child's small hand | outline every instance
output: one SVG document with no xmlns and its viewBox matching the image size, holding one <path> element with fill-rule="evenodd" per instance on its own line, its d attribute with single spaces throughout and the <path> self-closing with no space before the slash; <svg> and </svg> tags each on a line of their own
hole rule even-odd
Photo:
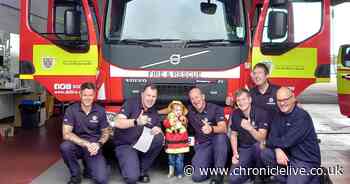
<svg viewBox="0 0 350 184">
<path fill-rule="evenodd" d="M 176 121 L 169 121 L 170 123 L 171 128 L 172 127 L 176 125 Z"/>
<path fill-rule="evenodd" d="M 182 124 L 182 122 L 178 121 L 176 121 L 175 127 L 177 128 L 175 129 L 180 129 Z"/>
</svg>

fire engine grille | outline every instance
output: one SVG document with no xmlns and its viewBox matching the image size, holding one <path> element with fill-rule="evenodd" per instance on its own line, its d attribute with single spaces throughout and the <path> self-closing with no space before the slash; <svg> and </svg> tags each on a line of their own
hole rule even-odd
<svg viewBox="0 0 350 184">
<path fill-rule="evenodd" d="M 205 93 L 206 100 L 219 104 L 224 104 L 227 89 L 227 85 L 226 81 L 222 80 L 201 81 L 195 80 L 197 81 L 191 80 L 175 80 L 157 79 L 149 80 L 141 79 L 143 80 L 137 79 L 125 79 L 124 82 L 123 91 L 124 99 L 131 98 L 129 97 L 134 97 L 140 93 L 143 88 L 147 83 L 151 83 L 157 86 L 158 90 L 158 94 L 157 103 L 162 104 L 166 104 L 173 100 L 180 100 L 184 102 L 184 103 L 188 103 L 188 94 L 189 90 L 195 86 L 201 88 L 204 95 Z"/>
<path fill-rule="evenodd" d="M 176 100 L 187 101 L 188 99 L 188 93 L 190 89 L 194 87 L 193 85 L 183 84 L 175 84 L 171 85 L 167 84 L 156 84 L 158 89 L 159 93 L 158 99 L 160 103 L 164 102 L 168 102 L 172 100 Z"/>
</svg>

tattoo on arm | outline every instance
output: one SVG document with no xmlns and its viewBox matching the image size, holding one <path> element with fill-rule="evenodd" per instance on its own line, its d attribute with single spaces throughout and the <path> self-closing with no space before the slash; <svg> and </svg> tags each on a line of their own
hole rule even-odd
<svg viewBox="0 0 350 184">
<path fill-rule="evenodd" d="M 231 148 L 233 153 L 238 153 L 238 140 L 237 135 L 238 135 L 236 131 L 232 131 L 231 134 L 231 139 L 230 137 L 231 144 Z"/>
<path fill-rule="evenodd" d="M 110 129 L 109 128 L 106 128 L 102 129 L 102 134 L 99 140 L 97 141 L 103 144 L 106 143 L 109 138 L 110 134 Z"/>
<path fill-rule="evenodd" d="M 73 127 L 69 125 L 63 124 L 62 130 L 63 134 L 63 139 L 69 141 L 73 142 L 74 143 L 83 147 L 85 147 L 87 143 L 89 143 L 88 141 L 79 137 L 75 134 L 74 134 L 72 130 L 73 130 Z"/>
<path fill-rule="evenodd" d="M 218 121 L 216 126 L 212 126 L 213 128 L 213 133 L 225 133 L 227 132 L 227 128 L 226 123 L 225 121 L 220 121 L 219 123 Z"/>
</svg>

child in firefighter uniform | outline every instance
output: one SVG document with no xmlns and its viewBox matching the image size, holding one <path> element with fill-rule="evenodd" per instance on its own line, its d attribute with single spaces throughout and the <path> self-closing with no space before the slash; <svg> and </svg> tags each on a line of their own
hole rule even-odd
<svg viewBox="0 0 350 184">
<path fill-rule="evenodd" d="M 167 118 L 164 119 L 163 124 L 166 130 L 165 132 L 166 148 L 165 152 L 168 154 L 169 162 L 169 171 L 168 178 L 172 177 L 176 175 L 179 179 L 183 177 L 184 160 L 184 153 L 189 152 L 188 135 L 186 127 L 187 127 L 187 120 L 185 116 L 188 112 L 188 111 L 181 101 L 172 101 L 168 106 L 168 113 Z"/>
</svg>

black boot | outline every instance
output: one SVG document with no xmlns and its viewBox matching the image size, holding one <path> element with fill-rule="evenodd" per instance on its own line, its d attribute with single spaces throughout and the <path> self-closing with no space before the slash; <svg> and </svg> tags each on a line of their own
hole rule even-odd
<svg viewBox="0 0 350 184">
<path fill-rule="evenodd" d="M 139 182 L 142 183 L 149 183 L 150 181 L 150 177 L 146 174 L 143 175 L 139 177 Z"/>
<path fill-rule="evenodd" d="M 223 176 L 221 175 L 216 175 L 212 176 L 212 178 L 210 182 L 210 184 L 223 184 Z"/>
<path fill-rule="evenodd" d="M 88 179 L 92 179 L 92 178 L 91 174 L 87 171 L 84 171 L 83 174 L 83 178 Z"/>
<path fill-rule="evenodd" d="M 254 179 L 254 184 L 264 184 L 265 183 L 264 180 L 263 176 L 256 175 Z"/>
<path fill-rule="evenodd" d="M 81 182 L 81 177 L 77 176 L 72 176 L 68 182 L 67 184 L 80 184 Z"/>
</svg>

